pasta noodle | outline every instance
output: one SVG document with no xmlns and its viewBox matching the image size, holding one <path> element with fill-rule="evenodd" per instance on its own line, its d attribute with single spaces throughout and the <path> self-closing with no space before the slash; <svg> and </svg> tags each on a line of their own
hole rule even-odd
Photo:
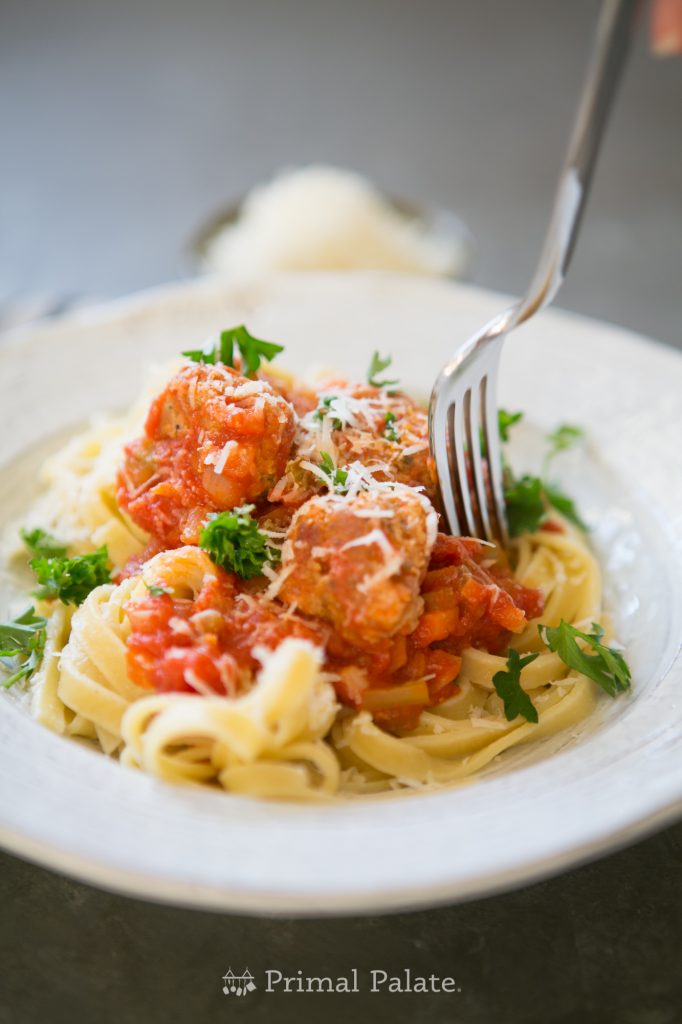
<svg viewBox="0 0 682 1024">
<path fill-rule="evenodd" d="M 44 466 L 45 492 L 29 514 L 26 525 L 53 532 L 76 558 L 106 546 L 113 582 L 93 587 L 78 606 L 43 599 L 37 610 L 48 619 L 43 660 L 28 686 L 34 716 L 50 729 L 95 745 L 127 766 L 169 782 L 273 799 L 317 801 L 453 785 L 494 770 L 508 750 L 572 729 L 596 707 L 597 685 L 550 648 L 538 626 L 586 629 L 603 620 L 601 572 L 583 533 L 560 515 L 513 540 L 506 554 L 439 534 L 425 412 L 407 397 L 377 388 L 335 381 L 317 393 L 274 371 L 247 379 L 217 363 L 183 366 L 158 398 L 123 419 L 101 422 L 73 440 Z M 524 657 L 519 693 L 529 695 L 538 720 L 510 711 L 495 678 L 510 666 L 511 651 Z"/>
<path fill-rule="evenodd" d="M 323 740 L 338 710 L 333 689 L 320 672 L 321 652 L 304 640 L 287 639 L 267 660 L 252 691 L 234 700 L 212 696 L 198 700 L 190 696 L 146 697 L 130 706 L 123 721 L 124 761 L 167 779 L 188 782 L 216 780 L 227 790 L 269 797 L 306 799 L 333 794 L 338 789 L 339 766 L 332 750 Z"/>
<path fill-rule="evenodd" d="M 42 481 L 46 490 L 31 511 L 26 524 L 28 529 L 37 526 L 59 535 L 74 553 L 90 552 L 106 544 L 114 569 L 121 569 L 130 558 L 143 550 L 147 536 L 117 505 L 115 497 L 116 468 L 127 436 L 139 426 L 132 416 L 130 421 L 113 420 L 96 422 L 84 433 L 74 438 L 60 451 L 46 461 L 42 473 Z"/>
</svg>

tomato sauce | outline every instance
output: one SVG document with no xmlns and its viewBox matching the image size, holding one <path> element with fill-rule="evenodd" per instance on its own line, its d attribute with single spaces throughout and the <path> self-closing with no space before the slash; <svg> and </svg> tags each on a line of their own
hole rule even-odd
<svg viewBox="0 0 682 1024">
<path fill-rule="evenodd" d="M 469 646 L 503 654 L 512 636 L 543 611 L 543 595 L 516 582 L 496 552 L 476 539 L 438 535 L 430 557 L 424 541 L 417 541 L 406 511 L 381 520 L 385 541 L 402 552 L 414 575 L 411 615 L 394 628 L 368 630 L 369 611 L 354 631 L 327 610 L 331 599 L 342 609 L 359 606 L 364 573 L 339 578 L 360 557 L 372 572 L 383 565 L 382 547 L 357 547 L 358 531 L 377 513 L 368 508 L 365 519 L 329 520 L 307 546 L 299 538 L 300 564 L 309 567 L 318 552 L 336 544 L 333 563 L 319 575 L 320 605 L 301 613 L 312 587 L 307 576 L 288 600 L 286 580 L 278 601 L 265 599 L 265 578 L 245 582 L 220 568 L 206 574 L 199 594 L 189 598 L 173 593 L 148 594 L 129 602 L 126 609 L 131 628 L 126 659 L 131 680 L 151 690 L 236 696 L 251 687 L 259 669 L 259 648 L 274 649 L 288 636 L 306 639 L 325 650 L 325 669 L 332 674 L 338 699 L 348 706 L 369 711 L 380 725 L 397 733 L 414 728 L 422 711 L 455 695 L 464 651 Z M 293 512 L 283 504 L 266 500 L 266 494 L 284 473 L 295 433 L 292 405 L 309 412 L 315 395 L 307 392 L 298 399 L 288 382 L 249 382 L 231 369 L 200 365 L 185 367 L 151 405 L 143 436 L 127 446 L 119 479 L 118 500 L 136 522 L 151 534 L 148 548 L 127 565 L 120 577 L 136 574 L 153 553 L 196 541 L 208 513 L 252 500 L 258 504 L 261 527 L 281 534 L 289 529 Z M 404 459 L 395 472 L 410 485 L 424 486 L 424 466 L 416 480 Z M 384 431 L 384 418 L 379 416 L 377 431 Z M 381 432 L 376 443 L 388 444 Z M 380 504 L 374 494 L 368 505 Z"/>
</svg>

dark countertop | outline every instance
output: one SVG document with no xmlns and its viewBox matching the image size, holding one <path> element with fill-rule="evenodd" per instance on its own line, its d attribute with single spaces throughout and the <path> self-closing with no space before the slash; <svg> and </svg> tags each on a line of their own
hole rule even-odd
<svg viewBox="0 0 682 1024">
<path fill-rule="evenodd" d="M 541 239 L 586 57 L 596 6 L 589 0 L 518 0 L 506 6 L 493 0 L 317 0 L 118 0 L 27 0 L 0 6 L 0 302 L 38 293 L 103 297 L 186 275 L 185 241 L 207 216 L 283 165 L 321 160 L 356 168 L 394 193 L 450 206 L 469 224 L 479 244 L 475 282 L 515 293 L 526 285 Z M 15 1024 L 69 1021 L 164 1022 L 243 1018 L 262 1021 L 340 1020 L 447 1021 L 482 1024 L 675 1024 L 682 1019 L 682 824 L 622 852 L 523 890 L 459 906 L 397 916 L 303 921 L 245 918 L 157 906 L 92 889 L 2 855 L 0 1021 Z M 682 61 L 653 61 L 641 37 L 633 55 L 598 172 L 575 262 L 559 304 L 682 346 L 680 292 L 682 257 Z M 240 1000 L 221 995 L 221 978 L 228 966 L 260 973 L 269 968 L 320 975 L 379 969 L 455 975 L 462 992 L 451 995 L 306 995 L 254 993 Z"/>
<path fill-rule="evenodd" d="M 682 973 L 679 960 L 682 940 L 682 823 L 638 845 L 550 880 L 507 894 L 452 907 L 393 916 L 323 920 L 261 919 L 160 906 L 101 892 L 0 854 L 0 903 L 3 908 L 0 953 L 3 969 L 1 1023 L 89 1021 L 161 1024 L 215 1020 L 277 1021 L 286 1024 L 319 1019 L 347 1024 L 348 1020 L 468 1024 L 678 1024 L 682 1017 Z M 266 970 L 279 970 L 285 977 L 347 975 L 358 969 L 360 993 L 264 992 Z M 460 993 L 370 993 L 372 969 L 400 976 L 408 967 L 415 976 L 453 975 Z M 258 988 L 244 997 L 222 995 L 222 977 L 229 967 L 240 972 L 249 967 Z"/>
</svg>

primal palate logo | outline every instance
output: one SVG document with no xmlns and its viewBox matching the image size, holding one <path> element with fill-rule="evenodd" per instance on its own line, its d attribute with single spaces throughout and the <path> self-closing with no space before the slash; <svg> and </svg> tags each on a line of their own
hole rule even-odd
<svg viewBox="0 0 682 1024">
<path fill-rule="evenodd" d="M 256 989 L 253 976 L 248 968 L 241 974 L 235 974 L 230 967 L 223 977 L 223 986 L 222 990 L 225 995 L 235 995 L 238 997 L 244 996 Z"/>
<path fill-rule="evenodd" d="M 286 976 L 281 970 L 267 968 L 261 981 L 261 990 L 265 993 L 315 994 L 334 993 L 359 993 L 366 990 L 370 993 L 417 994 L 438 993 L 445 994 L 460 994 L 462 989 L 453 976 L 419 975 L 408 967 L 393 974 L 381 969 L 373 969 L 362 974 L 358 968 L 353 968 L 347 973 L 340 975 L 311 976 L 300 969 L 293 975 Z M 242 997 L 258 989 L 253 975 L 248 968 L 237 974 L 230 967 L 222 978 L 224 995 Z"/>
</svg>

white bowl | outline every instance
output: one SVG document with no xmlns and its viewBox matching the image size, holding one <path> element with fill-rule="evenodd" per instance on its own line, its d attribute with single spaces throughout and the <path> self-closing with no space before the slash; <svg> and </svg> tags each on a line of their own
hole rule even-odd
<svg viewBox="0 0 682 1024">
<path fill-rule="evenodd" d="M 632 693 L 613 702 L 604 696 L 595 715 L 574 732 L 510 753 L 483 780 L 461 788 L 400 798 L 358 800 L 320 807 L 283 805 L 169 785 L 120 766 L 105 756 L 47 731 L 28 717 L 16 695 L 5 693 L 0 708 L 1 839 L 8 850 L 96 884 L 148 898 L 236 911 L 299 914 L 370 912 L 464 899 L 533 880 L 626 843 L 673 818 L 682 808 L 682 665 L 678 648 L 682 634 L 682 360 L 677 354 L 621 330 L 556 311 L 542 314 L 508 342 L 502 377 L 501 404 L 526 410 L 532 425 L 520 437 L 524 454 L 532 459 L 541 431 L 567 420 L 585 425 L 590 439 L 589 455 L 564 461 L 566 483 L 594 528 L 592 536 L 605 568 L 609 601 L 635 675 Z M 4 522 L 25 508 L 45 446 L 97 410 L 123 408 L 136 394 L 148 364 L 178 353 L 223 326 L 245 321 L 256 334 L 287 345 L 281 364 L 298 371 L 319 363 L 362 376 L 372 349 L 393 353 L 398 374 L 410 391 L 427 393 L 436 372 L 451 350 L 505 304 L 504 297 L 466 287 L 389 274 L 328 275 L 314 273 L 232 285 L 214 279 L 153 292 L 23 332 L 0 345 L 0 495 Z M 5 580 L 0 612 L 6 612 L 9 589 Z"/>
</svg>

